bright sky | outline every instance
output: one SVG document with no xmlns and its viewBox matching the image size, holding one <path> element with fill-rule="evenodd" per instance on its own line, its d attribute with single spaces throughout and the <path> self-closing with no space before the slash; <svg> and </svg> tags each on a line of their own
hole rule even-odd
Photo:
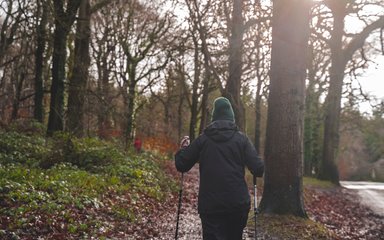
<svg viewBox="0 0 384 240">
<path fill-rule="evenodd" d="M 384 98 L 384 56 L 382 55 L 380 56 L 379 56 L 375 59 L 376 65 L 371 65 L 364 74 L 362 78 L 361 83 L 367 92 L 368 92 L 379 97 Z"/>
<path fill-rule="evenodd" d="M 369 94 L 369 95 L 373 95 L 380 99 L 384 100 L 384 56 L 380 55 L 379 57 L 378 55 L 374 61 L 378 63 L 376 64 L 371 64 L 369 67 L 359 79 L 361 86 L 362 84 L 363 91 Z M 368 103 L 363 103 L 360 108 L 362 111 L 366 111 L 370 109 L 370 107 Z"/>
</svg>

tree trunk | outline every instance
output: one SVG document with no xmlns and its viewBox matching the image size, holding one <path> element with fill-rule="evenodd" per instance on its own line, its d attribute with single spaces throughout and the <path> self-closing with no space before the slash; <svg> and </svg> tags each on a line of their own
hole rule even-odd
<svg viewBox="0 0 384 240">
<path fill-rule="evenodd" d="M 108 58 L 109 54 L 107 52 L 102 56 L 101 63 L 98 67 L 99 75 L 99 81 L 98 85 L 99 91 L 99 95 L 101 99 L 98 106 L 98 132 L 100 138 L 108 138 L 107 130 L 111 127 L 110 117 L 110 113 L 108 104 L 110 104 L 110 94 L 109 79 L 110 71 L 108 65 Z"/>
<path fill-rule="evenodd" d="M 56 131 L 63 131 L 64 111 L 64 92 L 65 90 L 64 83 L 66 75 L 65 73 L 66 55 L 66 45 L 69 32 L 73 23 L 74 23 L 76 14 L 81 2 L 77 0 L 69 0 L 66 5 L 66 11 L 64 11 L 64 0 L 53 0 L 55 20 L 54 41 L 52 61 L 52 81 L 50 93 L 51 94 L 49 118 L 48 119 L 47 135 L 50 136 Z"/>
<path fill-rule="evenodd" d="M 255 105 L 255 136 L 254 145 L 258 153 L 261 154 L 261 114 L 262 94 L 262 89 L 263 81 L 264 77 L 261 69 L 263 68 L 263 64 L 265 57 L 263 56 L 264 54 L 261 50 L 263 47 L 261 43 L 261 37 L 257 36 L 255 40 L 256 56 L 255 62 L 256 60 L 257 62 L 255 72 L 256 72 L 257 84 L 256 88 Z M 260 22 L 258 23 L 257 24 L 257 32 L 259 33 L 263 31 L 263 28 Z"/>
<path fill-rule="evenodd" d="M 23 70 L 20 70 L 23 72 L 15 72 L 15 77 L 16 81 L 15 86 L 16 87 L 15 91 L 15 96 L 13 100 L 13 105 L 11 118 L 12 120 L 16 120 L 18 116 L 18 114 L 21 98 L 21 94 L 23 87 L 25 78 L 25 74 Z"/>
<path fill-rule="evenodd" d="M 339 184 L 339 176 L 337 167 L 335 162 L 339 143 L 339 126 L 341 107 L 342 90 L 344 75 L 344 70 L 346 66 L 346 62 L 343 55 L 343 45 L 344 23 L 344 19 L 346 15 L 346 9 L 347 1 L 334 1 L 329 3 L 332 11 L 334 20 L 330 43 L 331 55 L 331 61 L 329 89 L 325 102 L 324 140 L 323 145 L 323 157 L 321 165 L 320 164 L 319 178 L 325 180 L 329 180 L 335 184 Z"/>
<path fill-rule="evenodd" d="M 127 108 L 126 122 L 127 121 L 125 136 L 126 148 L 127 150 L 129 146 L 132 141 L 133 136 L 132 134 L 133 130 L 134 118 L 135 109 L 136 91 L 136 83 L 135 79 L 136 79 L 135 67 L 133 67 L 133 71 L 130 74 L 128 88 L 128 94 L 127 99 L 128 97 Z"/>
<path fill-rule="evenodd" d="M 50 92 L 51 95 L 50 100 L 50 110 L 48 122 L 47 133 L 49 137 L 56 131 L 63 131 L 63 121 L 64 99 L 64 84 L 65 74 L 66 52 L 66 44 L 68 31 L 62 24 L 58 18 L 55 22 L 56 27 L 54 33 L 54 46 L 52 64 L 52 82 Z"/>
<path fill-rule="evenodd" d="M 272 31 L 272 46 L 270 92 L 268 102 L 268 115 L 265 160 L 266 165 L 263 195 L 260 206 L 261 212 L 280 214 L 290 214 L 303 217 L 307 216 L 303 206 L 302 187 L 303 161 L 303 128 L 305 89 L 307 50 L 309 34 L 309 2 L 305 0 L 280 0 L 274 2 L 273 8 Z"/>
<path fill-rule="evenodd" d="M 205 76 L 203 82 L 202 98 L 201 105 L 201 118 L 199 130 L 200 135 L 209 123 L 211 119 L 210 118 L 208 103 L 208 99 L 210 91 L 210 82 L 211 76 L 209 66 L 209 61 L 208 56 L 207 57 L 204 53 L 204 60 Z"/>
<path fill-rule="evenodd" d="M 184 96 L 184 91 L 180 91 L 178 108 L 177 115 L 177 119 L 178 139 L 181 139 L 182 135 L 183 118 L 183 114 Z"/>
<path fill-rule="evenodd" d="M 314 132 L 318 130 L 315 127 L 315 123 L 317 112 L 315 112 L 315 107 L 318 103 L 318 99 L 315 95 L 315 76 L 316 72 L 314 68 L 313 57 L 310 58 L 311 63 L 308 68 L 308 85 L 306 89 L 305 109 L 304 132 L 304 176 L 312 176 L 312 169 L 314 165 L 314 158 L 315 158 L 313 146 L 317 143 L 314 137 Z M 311 51 L 313 51 L 313 47 L 314 46 L 310 45 Z"/>
<path fill-rule="evenodd" d="M 194 68 L 195 66 L 194 73 L 194 80 L 192 85 L 192 89 L 191 110 L 191 116 L 190 123 L 189 136 L 191 140 L 191 141 L 195 139 L 196 128 L 197 124 L 198 108 L 198 97 L 199 99 L 198 93 L 198 89 L 200 81 L 200 73 L 201 73 L 200 69 L 199 52 L 198 41 L 194 36 L 193 38 L 195 50 L 194 57 Z"/>
<path fill-rule="evenodd" d="M 40 16 L 40 10 L 42 10 L 40 23 L 37 24 L 37 28 L 36 45 L 37 45 L 35 53 L 35 84 L 34 107 L 34 118 L 39 122 L 43 123 L 44 119 L 44 111 L 43 102 L 44 94 L 43 81 L 44 59 L 44 54 L 46 43 L 46 26 L 48 18 L 47 15 L 47 5 L 43 3 L 42 5 L 40 1 L 36 1 L 38 2 L 37 20 Z"/>
<path fill-rule="evenodd" d="M 231 29 L 231 36 L 229 40 L 229 77 L 227 81 L 225 92 L 225 96 L 229 99 L 233 107 L 235 115 L 236 122 L 240 129 L 244 130 L 245 126 L 245 114 L 240 95 L 241 86 L 242 66 L 243 43 L 244 27 L 243 12 L 242 14 L 243 4 L 243 0 L 234 0 L 232 16 Z"/>
<path fill-rule="evenodd" d="M 261 137 L 261 89 L 262 85 L 261 76 L 258 80 L 256 92 L 255 107 L 255 116 L 256 114 L 255 121 L 255 147 L 258 153 L 260 153 Z"/>
<path fill-rule="evenodd" d="M 209 84 L 208 79 L 205 79 L 203 85 L 202 95 L 201 106 L 201 116 L 199 130 L 199 134 L 201 134 L 204 130 L 207 125 L 208 121 L 209 123 L 208 117 L 209 113 L 208 104 L 209 88 Z"/>
<path fill-rule="evenodd" d="M 79 19 L 77 23 L 77 29 L 75 43 L 75 48 L 74 65 L 69 84 L 68 103 L 68 130 L 79 137 L 83 136 L 84 129 L 83 122 L 84 110 L 85 94 L 88 77 L 88 71 L 90 63 L 89 47 L 90 43 L 90 19 L 91 15 L 90 8 L 90 4 L 89 0 L 82 0 L 79 10 Z"/>
</svg>

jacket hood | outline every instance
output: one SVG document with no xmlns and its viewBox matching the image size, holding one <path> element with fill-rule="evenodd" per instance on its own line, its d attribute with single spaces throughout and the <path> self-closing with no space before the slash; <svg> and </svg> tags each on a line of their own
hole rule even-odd
<svg viewBox="0 0 384 240">
<path fill-rule="evenodd" d="M 211 139 L 216 142 L 223 142 L 227 141 L 232 138 L 234 134 L 238 131 L 238 127 L 237 126 L 233 121 L 225 120 L 218 120 L 213 122 L 204 130 L 204 134 L 208 136 Z"/>
</svg>

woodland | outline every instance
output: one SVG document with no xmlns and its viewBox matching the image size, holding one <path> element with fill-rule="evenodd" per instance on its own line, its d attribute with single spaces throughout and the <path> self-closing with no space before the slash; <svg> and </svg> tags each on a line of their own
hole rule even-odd
<svg viewBox="0 0 384 240">
<path fill-rule="evenodd" d="M 172 159 L 181 138 L 187 134 L 193 140 L 211 123 L 212 101 L 222 95 L 231 101 L 239 128 L 248 136 L 265 162 L 266 171 L 260 186 L 260 214 L 281 214 L 289 216 L 283 224 L 291 221 L 304 224 L 301 219 L 310 219 L 320 239 L 376 239 L 384 234 L 382 217 L 362 208 L 340 189 L 340 180 L 360 180 L 384 182 L 384 98 L 365 92 L 362 75 L 369 67 L 375 66 L 377 57 L 384 54 L 384 2 L 380 0 L 63 0 L 0 0 L 0 239 L 27 239 L 41 236 L 45 239 L 107 239 L 173 239 L 163 232 L 173 230 L 158 224 L 173 217 L 169 215 L 175 209 L 179 177 L 172 165 Z M 337 214 L 335 209 L 325 209 L 325 205 L 344 206 L 346 202 L 355 208 L 365 225 L 341 228 L 342 222 L 354 224 L 338 216 L 352 217 L 350 210 Z M 269 215 L 261 216 L 261 234 L 268 240 L 268 232 L 281 232 Z M 196 182 L 192 173 L 187 189 L 193 197 Z M 193 215 L 193 198 L 184 197 L 189 214 Z M 136 138 L 143 142 L 142 151 L 138 152 L 132 147 Z M 361 110 L 360 103 L 369 103 L 370 109 Z M 280 236 L 275 239 L 301 239 Z"/>
</svg>

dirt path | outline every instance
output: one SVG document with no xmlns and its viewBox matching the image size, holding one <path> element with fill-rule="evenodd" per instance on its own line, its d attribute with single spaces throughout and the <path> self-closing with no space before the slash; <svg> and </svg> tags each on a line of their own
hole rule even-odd
<svg viewBox="0 0 384 240">
<path fill-rule="evenodd" d="M 197 210 L 198 191 L 199 181 L 199 170 L 197 165 L 192 170 L 185 174 L 184 173 L 183 188 L 183 192 L 182 205 L 179 223 L 178 239 L 183 240 L 197 240 L 202 239 L 202 235 L 201 222 Z M 174 239 L 176 226 L 177 208 L 178 200 L 178 196 L 174 196 L 171 200 L 175 203 L 172 211 L 162 217 L 163 221 L 159 227 L 161 230 L 159 236 L 152 239 L 158 239 L 165 240 Z M 245 228 L 243 239 L 245 240 L 249 239 L 253 239 L 253 229 L 249 229 Z M 181 174 L 173 172 L 172 175 L 178 176 L 180 182 Z"/>
<path fill-rule="evenodd" d="M 317 222 L 324 224 L 328 229 L 336 234 L 335 239 L 384 239 L 384 219 L 382 216 L 375 214 L 366 207 L 361 205 L 355 195 L 351 194 L 350 190 L 343 188 L 322 189 L 307 187 L 305 191 L 306 199 L 305 203 L 307 211 L 311 219 Z M 198 240 L 202 239 L 201 224 L 197 211 L 197 203 L 199 179 L 199 175 L 198 166 L 195 166 L 192 170 L 184 175 L 182 206 L 179 225 L 179 240 Z M 156 235 L 147 236 L 146 238 L 140 238 L 136 237 L 131 239 L 142 239 L 165 240 L 174 239 L 175 235 L 178 198 L 178 194 L 173 194 L 166 202 L 162 203 L 160 210 L 155 217 L 161 221 L 157 221 L 150 227 L 158 230 Z M 254 239 L 253 234 L 253 227 L 249 229 L 245 228 L 243 239 L 246 240 Z M 269 235 L 264 235 L 260 228 L 257 239 L 282 239 Z M 170 174 L 176 178 L 180 182 L 181 174 L 176 172 L 173 166 L 169 167 Z M 250 218 L 254 217 L 250 215 Z"/>
<path fill-rule="evenodd" d="M 362 203 L 363 204 L 368 207 L 372 209 L 375 213 L 380 215 L 384 217 L 384 183 L 370 182 L 360 182 L 344 181 L 340 181 L 341 185 L 346 188 L 357 193 L 359 196 Z"/>
<path fill-rule="evenodd" d="M 179 223 L 178 239 L 183 240 L 198 239 L 202 239 L 200 219 L 197 212 L 197 200 L 199 176 L 198 170 L 195 166 L 190 172 L 184 174 L 183 185 L 183 192 L 181 212 L 180 216 Z M 178 196 L 173 198 L 174 204 L 173 211 L 168 214 L 164 216 L 165 220 L 162 225 L 163 230 L 158 239 L 174 239 L 176 226 L 177 210 L 178 200 Z M 181 174 L 177 173 L 180 183 Z"/>
</svg>

